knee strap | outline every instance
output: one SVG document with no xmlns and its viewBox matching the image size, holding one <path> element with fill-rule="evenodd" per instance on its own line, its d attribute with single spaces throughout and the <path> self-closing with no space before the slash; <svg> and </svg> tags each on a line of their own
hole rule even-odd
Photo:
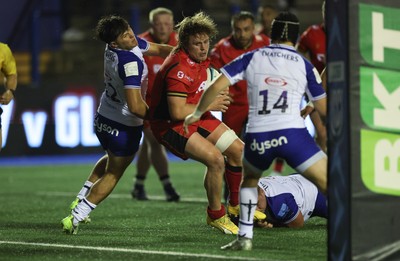
<svg viewBox="0 0 400 261">
<path fill-rule="evenodd" d="M 238 140 L 238 137 L 234 131 L 230 129 L 231 130 L 226 130 L 220 137 L 216 143 L 215 145 L 220 151 L 222 154 L 237 138 Z"/>
</svg>

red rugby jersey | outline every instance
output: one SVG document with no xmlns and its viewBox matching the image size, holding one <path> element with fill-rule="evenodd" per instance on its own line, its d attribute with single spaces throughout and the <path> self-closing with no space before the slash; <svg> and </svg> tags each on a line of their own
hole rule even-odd
<svg viewBox="0 0 400 261">
<path fill-rule="evenodd" d="M 326 63 L 326 57 L 325 59 L 326 51 L 326 36 L 324 27 L 321 23 L 321 25 L 313 25 L 309 27 L 304 31 L 300 37 L 298 45 L 298 50 L 304 53 L 309 51 L 311 63 L 315 66 L 320 74 L 325 67 Z"/>
<path fill-rule="evenodd" d="M 224 38 L 219 41 L 212 50 L 210 54 L 211 63 L 212 67 L 218 69 L 230 62 L 242 54 L 270 44 L 270 39 L 265 35 L 254 35 L 252 43 L 247 49 L 241 49 L 237 48 L 234 44 L 233 36 L 231 35 Z M 243 80 L 230 87 L 229 90 L 234 100 L 232 104 L 242 104 L 246 105 L 248 103 L 247 96 L 247 83 Z"/>
<path fill-rule="evenodd" d="M 150 118 L 153 120 L 171 120 L 168 107 L 167 96 L 176 96 L 186 98 L 188 104 L 196 104 L 198 103 L 205 88 L 207 79 L 207 74 L 206 69 L 209 67 L 210 63 L 209 59 L 200 63 L 198 63 L 192 60 L 185 51 L 179 49 L 179 51 L 168 56 L 156 75 L 152 91 L 148 94 L 151 95 L 150 106 Z"/>
</svg>

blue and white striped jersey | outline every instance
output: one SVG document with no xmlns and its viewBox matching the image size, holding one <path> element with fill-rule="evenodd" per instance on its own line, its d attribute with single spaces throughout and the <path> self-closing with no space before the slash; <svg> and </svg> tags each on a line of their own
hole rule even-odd
<svg viewBox="0 0 400 261">
<path fill-rule="evenodd" d="M 136 37 L 139 44 L 130 51 L 112 48 L 107 44 L 104 55 L 104 77 L 105 89 L 102 95 L 98 111 L 99 114 L 109 119 L 128 126 L 139 126 L 143 124 L 143 120 L 131 113 L 127 105 L 124 89 L 128 88 L 137 89 L 141 89 L 143 100 L 147 89 L 147 80 L 148 70 L 143 57 L 143 53 L 149 49 L 150 45 L 146 40 Z"/>
<path fill-rule="evenodd" d="M 305 128 L 304 120 L 300 114 L 300 106 L 303 95 L 307 94 L 308 98 L 313 101 L 323 98 L 327 95 L 322 87 L 320 75 L 313 65 L 302 56 L 291 46 L 280 44 L 271 44 L 270 46 L 264 47 L 244 54 L 223 67 L 221 71 L 229 80 L 231 85 L 243 79 L 247 80 L 248 85 L 249 113 L 247 128 L 246 132 L 261 132 L 272 131 L 291 128 Z"/>
</svg>

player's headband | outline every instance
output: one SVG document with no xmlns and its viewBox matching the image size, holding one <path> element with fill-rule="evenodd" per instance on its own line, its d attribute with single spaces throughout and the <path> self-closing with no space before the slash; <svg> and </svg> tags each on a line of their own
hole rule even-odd
<svg viewBox="0 0 400 261">
<path fill-rule="evenodd" d="M 297 26 L 293 28 L 298 28 L 299 24 L 299 22 L 287 21 L 278 20 L 274 19 L 272 22 L 272 24 L 273 28 L 275 23 L 283 24 L 282 33 L 281 31 L 280 39 L 285 39 L 289 40 L 293 33 L 292 29 L 290 34 L 289 32 L 289 25 Z M 291 41 L 293 41 L 292 39 Z"/>
<path fill-rule="evenodd" d="M 276 22 L 288 24 L 298 25 L 301 23 L 297 22 L 287 21 L 277 20 L 275 19 L 271 22 L 274 23 Z"/>
</svg>

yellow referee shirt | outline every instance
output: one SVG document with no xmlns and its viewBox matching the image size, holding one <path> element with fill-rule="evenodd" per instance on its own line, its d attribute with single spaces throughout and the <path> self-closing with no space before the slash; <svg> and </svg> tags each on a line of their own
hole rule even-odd
<svg viewBox="0 0 400 261">
<path fill-rule="evenodd" d="M 0 41 L 0 69 L 2 73 L 6 76 L 12 75 L 17 73 L 16 63 L 11 51 L 7 44 L 1 43 Z"/>
</svg>

